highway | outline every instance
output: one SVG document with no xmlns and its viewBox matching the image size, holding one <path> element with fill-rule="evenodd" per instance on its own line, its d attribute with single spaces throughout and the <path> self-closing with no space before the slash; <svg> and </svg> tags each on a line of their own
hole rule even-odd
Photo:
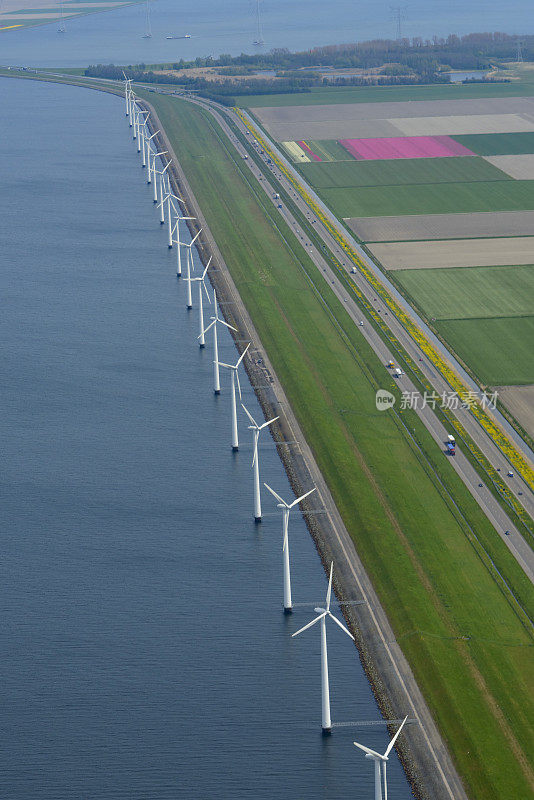
<svg viewBox="0 0 534 800">
<path fill-rule="evenodd" d="M 246 167 L 256 189 L 261 191 L 292 230 L 306 253 L 348 311 L 357 329 L 370 345 L 383 364 L 385 372 L 389 361 L 397 363 L 396 354 L 389 349 L 373 326 L 368 322 L 355 296 L 348 292 L 331 263 L 311 241 L 307 232 L 282 199 L 278 199 L 275 194 L 287 193 L 327 248 L 343 267 L 367 300 L 385 315 L 384 320 L 403 348 L 418 364 L 438 395 L 450 392 L 450 387 L 443 377 L 430 365 L 402 324 L 382 307 L 374 291 L 361 273 L 351 274 L 348 258 L 320 220 L 313 216 L 308 206 L 284 175 L 264 157 L 264 162 L 271 173 L 269 180 L 252 155 L 236 136 L 226 119 L 228 115 L 247 140 L 254 139 L 236 113 L 208 101 L 190 100 L 210 112 L 224 132 L 236 155 Z M 534 584 L 534 551 L 458 446 L 454 457 L 445 454 L 445 443 L 449 432 L 430 406 L 419 403 L 416 412 L 440 449 L 461 478 L 508 548 L 529 578 Z M 504 476 L 511 468 L 501 452 L 467 409 L 459 408 L 455 414 L 486 457 Z M 534 512 L 534 496 L 530 487 L 517 475 L 507 481 L 527 512 L 532 516 Z M 408 375 L 404 374 L 397 379 L 401 392 L 420 393 Z M 261 147 L 255 142 L 256 157 L 261 157 Z M 427 462 L 439 481 L 439 476 L 431 464 Z M 310 193 L 310 188 L 302 181 L 303 188 Z M 394 408 L 383 413 L 398 413 Z M 421 459 L 427 459 L 421 450 Z"/>
</svg>

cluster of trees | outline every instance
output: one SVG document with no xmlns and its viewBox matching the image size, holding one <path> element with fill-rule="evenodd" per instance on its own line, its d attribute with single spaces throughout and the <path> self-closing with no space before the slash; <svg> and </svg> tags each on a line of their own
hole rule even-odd
<svg viewBox="0 0 534 800">
<path fill-rule="evenodd" d="M 137 83 L 153 83 L 175 85 L 188 91 L 192 91 L 204 97 L 229 105 L 235 105 L 235 97 L 250 94 L 295 93 L 309 91 L 309 87 L 315 82 L 311 78 L 297 79 L 292 78 L 273 80 L 266 80 L 256 79 L 249 81 L 242 81 L 238 83 L 225 79 L 218 81 L 210 81 L 200 77 L 190 77 L 156 73 L 150 70 L 143 70 L 138 67 L 129 66 L 124 68 L 124 72 Z M 123 79 L 123 68 L 111 64 L 105 65 L 100 64 L 89 66 L 85 71 L 85 76 L 119 80 Z"/>
<path fill-rule="evenodd" d="M 419 38 L 395 40 L 376 40 L 358 43 L 326 46 L 295 53 L 283 48 L 274 49 L 267 53 L 242 54 L 236 58 L 224 53 L 216 59 L 210 56 L 187 61 L 181 60 L 165 67 L 186 72 L 180 76 L 157 73 L 143 64 L 126 67 L 127 74 L 137 82 L 171 84 L 230 105 L 236 96 L 251 94 L 291 93 L 308 92 L 312 86 L 324 85 L 353 86 L 374 84 L 385 85 L 434 83 L 447 83 L 449 78 L 442 74 L 448 69 L 487 69 L 499 60 L 515 60 L 518 38 L 502 33 L 482 33 L 463 36 L 450 35 L 445 39 L 434 37 L 431 41 Z M 366 70 L 381 67 L 380 73 L 366 76 L 350 75 L 334 75 L 324 78 L 310 67 L 338 69 L 351 68 Z M 85 72 L 86 76 L 122 79 L 122 68 L 109 65 L 90 65 Z M 221 72 L 214 80 L 187 75 L 187 69 L 210 66 Z M 523 59 L 534 61 L 534 36 L 521 37 Z M 246 78 L 250 75 L 263 70 L 274 72 L 276 77 Z M 239 76 L 240 81 L 230 79 Z"/>
<path fill-rule="evenodd" d="M 318 47 L 305 51 L 293 53 L 284 48 L 276 48 L 267 53 L 242 54 L 236 58 L 224 53 L 217 58 L 210 56 L 187 61 L 181 60 L 173 64 L 174 69 L 185 69 L 195 67 L 239 67 L 253 71 L 257 69 L 288 70 L 315 66 L 341 68 L 355 68 L 369 69 L 389 63 L 396 63 L 408 66 L 420 74 L 426 74 L 439 70 L 445 65 L 454 69 L 486 69 L 497 60 L 514 60 L 518 41 L 522 43 L 524 60 L 534 60 L 534 35 L 514 36 L 503 33 L 474 33 L 460 37 L 454 34 L 444 38 L 423 39 L 419 37 L 392 40 L 384 39 L 355 43 Z"/>
</svg>

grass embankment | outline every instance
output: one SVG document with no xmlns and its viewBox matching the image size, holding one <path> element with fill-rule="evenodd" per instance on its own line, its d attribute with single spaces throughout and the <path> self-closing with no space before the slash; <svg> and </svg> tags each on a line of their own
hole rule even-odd
<svg viewBox="0 0 534 800">
<path fill-rule="evenodd" d="M 534 777 L 525 755 L 533 750 L 528 716 L 532 711 L 532 631 L 516 603 L 481 548 L 482 543 L 531 617 L 534 602 L 528 581 L 413 412 L 377 413 L 374 397 L 378 385 L 395 390 L 394 384 L 290 232 L 268 204 L 248 186 L 243 163 L 232 161 L 209 116 L 179 100 L 150 95 L 255 324 L 392 623 L 473 798 L 512 800 L 534 796 Z M 415 430 L 422 451 L 407 437 L 403 423 Z"/>
</svg>

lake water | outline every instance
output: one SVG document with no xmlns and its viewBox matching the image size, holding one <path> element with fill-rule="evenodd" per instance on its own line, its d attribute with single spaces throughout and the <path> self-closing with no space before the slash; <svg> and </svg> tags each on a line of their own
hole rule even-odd
<svg viewBox="0 0 534 800">
<path fill-rule="evenodd" d="M 256 39 L 255 18 L 255 2 L 251 0 L 198 0 L 194 3 L 185 4 L 170 0 L 158 0 L 152 4 L 151 14 L 153 34 L 152 39 L 141 39 L 145 29 L 145 6 L 141 4 L 106 13 L 96 14 L 66 21 L 66 34 L 57 34 L 57 23 L 30 29 L 1 32 L 0 64 L 32 66 L 86 66 L 90 63 L 109 63 L 124 64 L 166 62 L 224 53 L 236 54 L 259 50 L 251 43 Z M 261 0 L 264 52 L 277 46 L 297 50 L 323 45 L 379 38 L 393 38 L 397 33 L 390 2 L 366 0 L 356 3 L 351 0 Z M 402 35 L 429 37 L 482 31 L 504 31 L 521 35 L 534 34 L 534 22 L 530 0 L 511 0 L 505 5 L 485 0 L 414 0 L 403 8 Z M 192 39 L 166 40 L 165 36 L 191 34 Z"/>
<path fill-rule="evenodd" d="M 0 168 L 3 190 L 0 200 L 2 389 L 2 614 L 0 794 L 10 800 L 211 799 L 310 800 L 373 796 L 372 765 L 351 745 L 354 737 L 376 749 L 388 746 L 385 727 L 341 727 L 325 740 L 320 733 L 319 629 L 315 628 L 293 641 L 289 635 L 311 618 L 311 609 L 300 606 L 290 618 L 281 614 L 281 532 L 274 504 L 264 497 L 265 522 L 253 525 L 250 434 L 241 420 L 242 451 L 231 454 L 228 379 L 219 398 L 211 393 L 212 349 L 198 350 L 196 312 L 185 311 L 184 285 L 175 278 L 175 252 L 168 251 L 118 98 L 70 87 L 2 79 L 0 85 L 4 118 L 12 121 L 0 141 Z M 379 720 L 379 714 L 352 642 L 332 624 L 329 635 L 333 722 Z M 290 528 L 295 602 L 322 601 L 326 587 L 324 572 L 301 517 L 295 513 Z M 289 499 L 292 493 L 269 436 L 261 448 L 262 478 Z M 411 794 L 395 754 L 388 772 L 391 800 L 406 800 Z M 237 358 L 232 340 L 221 331 L 221 359 Z M 244 402 L 261 418 L 253 393 L 243 377 Z"/>
</svg>

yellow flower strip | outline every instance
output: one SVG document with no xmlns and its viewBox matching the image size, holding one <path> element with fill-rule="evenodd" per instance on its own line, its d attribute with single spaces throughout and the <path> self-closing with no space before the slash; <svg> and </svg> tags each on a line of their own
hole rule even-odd
<svg viewBox="0 0 534 800">
<path fill-rule="evenodd" d="M 362 261 L 357 253 L 327 217 L 323 211 L 273 151 L 266 139 L 239 108 L 234 108 L 235 112 L 281 171 L 319 219 L 373 288 L 403 325 L 429 360 L 440 372 L 460 398 L 469 397 L 469 390 L 457 374 L 406 312 L 395 301 L 368 266 Z M 534 470 L 514 444 L 477 402 L 470 406 L 470 411 L 520 475 L 530 487 L 534 490 Z M 495 480 L 501 487 L 502 493 L 509 496 L 515 508 L 521 509 L 521 518 L 524 519 L 526 513 L 485 457 L 479 451 L 477 458 L 481 463 L 487 463 L 496 476 Z M 451 422 L 457 431 L 463 430 L 462 438 L 468 438 L 461 425 L 451 416 Z M 353 282 L 349 281 L 354 291 L 360 295 Z"/>
</svg>

